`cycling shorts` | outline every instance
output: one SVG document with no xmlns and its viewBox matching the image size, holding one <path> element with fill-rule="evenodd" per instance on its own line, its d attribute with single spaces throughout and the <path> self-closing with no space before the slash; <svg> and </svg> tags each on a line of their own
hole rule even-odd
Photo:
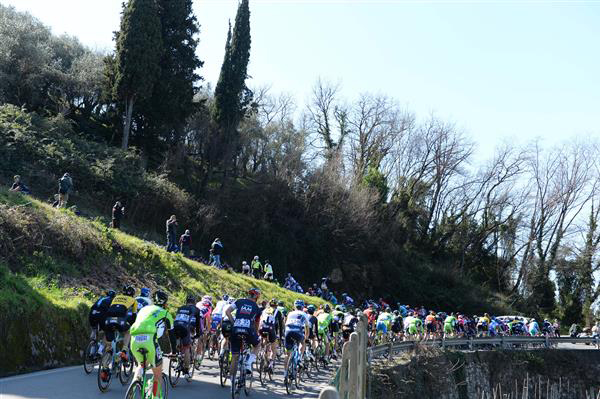
<svg viewBox="0 0 600 399">
<path fill-rule="evenodd" d="M 295 343 L 299 344 L 304 341 L 304 336 L 301 332 L 295 331 L 286 331 L 285 336 L 285 346 L 286 350 L 291 351 Z"/>
<path fill-rule="evenodd" d="M 157 339 L 156 334 L 140 334 L 131 336 L 131 351 L 140 366 L 143 362 L 144 358 L 143 354 L 138 351 L 141 349 L 147 350 L 146 359 L 148 363 L 145 367 L 150 368 L 157 367 L 162 364 L 162 352 Z"/>
<path fill-rule="evenodd" d="M 435 333 L 436 331 L 436 327 L 435 323 L 427 323 L 426 326 L 427 332 L 430 333 Z"/>
<path fill-rule="evenodd" d="M 222 315 L 220 314 L 213 314 L 211 324 L 211 331 L 215 331 L 219 328 L 218 327 L 222 320 Z"/>
<path fill-rule="evenodd" d="M 386 323 L 384 322 L 378 322 L 376 326 L 377 333 L 378 332 L 382 332 L 383 334 L 387 334 L 388 330 L 388 327 Z"/>
<path fill-rule="evenodd" d="M 419 332 L 416 325 L 410 325 L 408 328 L 408 333 L 412 335 L 416 335 Z"/>
<path fill-rule="evenodd" d="M 104 328 L 105 321 L 106 317 L 106 311 L 103 311 L 92 309 L 89 314 L 89 322 L 92 329 L 98 328 L 103 330 Z"/>
<path fill-rule="evenodd" d="M 123 317 L 107 317 L 105 321 L 105 325 L 103 330 L 105 333 L 106 338 L 109 342 L 115 340 L 115 332 L 118 331 L 123 334 L 130 330 L 130 325 L 127 321 L 127 318 Z"/>
<path fill-rule="evenodd" d="M 239 328 L 235 328 L 232 332 L 230 341 L 231 343 L 231 350 L 232 354 L 236 354 L 240 353 L 243 338 L 245 338 L 247 344 L 254 346 L 258 345 L 260 341 L 257 332 L 253 329 Z"/>
<path fill-rule="evenodd" d="M 231 336 L 232 326 L 232 322 L 227 319 L 226 319 L 222 321 L 221 326 L 221 334 L 222 334 L 224 338 L 228 338 Z"/>
<path fill-rule="evenodd" d="M 452 324 L 448 323 L 445 323 L 444 326 L 444 333 L 447 334 L 452 334 L 454 331 Z"/>
<path fill-rule="evenodd" d="M 185 347 L 192 345 L 192 339 L 189 324 L 185 323 L 179 323 L 175 322 L 173 330 L 176 338 L 180 339 L 180 344 Z"/>
<path fill-rule="evenodd" d="M 339 330 L 339 323 L 337 322 L 335 322 L 330 325 L 330 329 L 332 333 L 337 333 Z"/>
<path fill-rule="evenodd" d="M 268 339 L 268 342 L 271 344 L 275 342 L 276 340 L 276 336 L 275 329 L 273 328 L 264 327 L 260 329 L 260 335 Z"/>
</svg>

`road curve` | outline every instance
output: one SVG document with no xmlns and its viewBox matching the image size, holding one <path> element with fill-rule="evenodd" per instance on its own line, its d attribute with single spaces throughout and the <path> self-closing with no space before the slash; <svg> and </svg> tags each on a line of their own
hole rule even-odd
<svg viewBox="0 0 600 399">
<path fill-rule="evenodd" d="M 89 375 L 85 374 L 82 366 L 68 367 L 38 372 L 0 379 L 0 399 L 123 399 L 126 391 L 126 386 L 122 386 L 116 377 L 112 382 L 107 393 L 101 393 L 97 386 L 97 373 L 96 369 Z M 169 387 L 168 399 L 225 399 L 231 397 L 229 384 L 223 389 L 219 384 L 219 371 L 217 362 L 206 359 L 200 372 L 196 371 L 193 381 L 189 383 L 182 378 L 174 389 Z M 281 362 L 276 365 L 274 380 L 265 387 L 261 387 L 256 372 L 250 398 L 265 399 L 286 397 L 297 398 L 317 398 L 321 389 L 327 385 L 331 379 L 331 374 L 334 367 L 330 367 L 329 372 L 313 376 L 311 384 L 304 382 L 299 389 L 292 395 L 287 396 L 283 382 L 283 368 Z"/>
</svg>

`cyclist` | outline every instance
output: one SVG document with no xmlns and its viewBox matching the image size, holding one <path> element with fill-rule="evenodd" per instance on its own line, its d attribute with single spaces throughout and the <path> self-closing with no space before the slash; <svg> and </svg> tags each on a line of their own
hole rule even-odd
<svg viewBox="0 0 600 399">
<path fill-rule="evenodd" d="M 199 309 L 195 306 L 196 300 L 194 296 L 188 295 L 186 301 L 186 305 L 180 307 L 176 313 L 173 329 L 173 334 L 168 336 L 171 338 L 171 348 L 175 351 L 177 347 L 175 340 L 180 338 L 180 346 L 179 350 L 184 354 L 184 373 L 186 378 L 189 379 L 189 368 L 193 333 L 197 334 L 200 330 L 200 326 L 201 318 Z"/>
<path fill-rule="evenodd" d="M 116 295 L 116 292 L 113 290 L 109 290 L 106 295 L 99 298 L 91 307 L 88 319 L 92 330 L 91 329 L 90 339 L 97 339 L 97 330 L 104 329 L 104 326 L 107 312 L 111 305 L 113 299 Z"/>
<path fill-rule="evenodd" d="M 457 329 L 457 325 L 458 323 L 457 318 L 456 318 L 454 313 L 452 313 L 446 317 L 444 321 L 444 336 L 446 337 L 450 337 L 454 336 Z"/>
<path fill-rule="evenodd" d="M 200 331 L 196 333 L 200 338 L 197 346 L 196 355 L 196 362 L 199 366 L 203 359 L 203 354 L 206 348 L 206 344 L 210 330 L 211 323 L 212 303 L 212 297 L 209 295 L 205 295 L 196 305 L 200 312 L 200 316 L 202 320 L 200 323 Z"/>
<path fill-rule="evenodd" d="M 398 337 L 396 338 L 402 339 L 403 337 L 403 318 L 399 310 L 394 310 L 393 315 L 393 317 L 391 325 L 392 332 Z"/>
<path fill-rule="evenodd" d="M 416 312 L 414 312 L 409 316 L 408 325 L 408 333 L 415 338 L 420 337 L 423 332 L 423 324 L 422 320 L 418 317 Z"/>
<path fill-rule="evenodd" d="M 430 310 L 428 315 L 425 318 L 426 339 L 427 338 L 434 338 L 434 337 L 436 333 L 436 315 L 434 311 Z"/>
<path fill-rule="evenodd" d="M 361 312 L 358 308 L 355 315 L 351 312 L 346 313 L 344 317 L 342 328 L 342 335 L 345 342 L 349 340 L 351 333 L 353 333 L 358 322 L 359 321 L 358 317 Z"/>
<path fill-rule="evenodd" d="M 269 362 L 269 367 L 272 372 L 274 365 L 274 360 L 276 351 L 277 329 L 283 318 L 277 307 L 277 301 L 274 297 L 269 303 L 269 305 L 265 308 L 260 317 L 259 332 L 263 340 L 263 342 L 266 346 L 265 354 L 266 358 Z"/>
<path fill-rule="evenodd" d="M 113 299 L 107 313 L 104 330 L 106 338 L 108 342 L 115 340 L 115 329 L 124 335 L 123 342 L 122 355 L 123 359 L 127 359 L 127 349 L 130 345 L 130 337 L 129 330 L 131 325 L 135 320 L 137 312 L 137 303 L 134 298 L 135 290 L 131 285 L 125 285 L 123 289 L 123 294 L 116 295 Z"/>
<path fill-rule="evenodd" d="M 335 360 L 337 358 L 335 354 L 338 349 L 340 353 L 342 348 L 338 348 L 338 335 L 344 318 L 345 306 L 341 305 L 337 305 L 334 309 L 332 314 L 333 318 L 330 328 L 332 334 L 334 346 L 334 352 L 332 356 Z"/>
<path fill-rule="evenodd" d="M 316 307 L 311 304 L 306 309 L 309 322 L 309 331 L 307 337 L 311 344 L 311 348 L 315 351 L 317 347 L 318 325 L 318 320 L 315 315 Z"/>
<path fill-rule="evenodd" d="M 391 327 L 392 315 L 389 313 L 390 309 L 388 306 L 384 311 L 380 313 L 377 319 L 376 326 L 377 335 L 381 337 L 383 343 L 387 342 L 387 338 L 388 331 L 391 331 Z"/>
<path fill-rule="evenodd" d="M 280 300 L 278 303 L 278 309 L 282 314 L 285 317 L 283 318 L 287 317 L 288 313 L 288 311 L 285 305 L 284 301 Z"/>
<path fill-rule="evenodd" d="M 236 375 L 238 359 L 242 343 L 242 337 L 246 337 L 247 343 L 253 347 L 251 352 L 245 365 L 247 374 L 251 374 L 252 366 L 260 349 L 260 342 L 257 331 L 258 326 L 260 319 L 260 315 L 257 301 L 260 296 L 260 290 L 257 288 L 251 288 L 248 292 L 248 298 L 243 298 L 239 299 L 230 307 L 226 311 L 227 318 L 233 323 L 231 338 L 232 368 L 232 377 Z M 234 320 L 233 313 L 233 309 L 237 312 Z"/>
<path fill-rule="evenodd" d="M 488 332 L 488 327 L 490 323 L 490 319 L 488 314 L 484 312 L 484 316 L 478 318 L 477 327 L 477 329 L 480 334 L 481 335 L 486 336 Z"/>
<path fill-rule="evenodd" d="M 538 322 L 534 319 L 533 318 L 529 320 L 528 328 L 530 336 L 535 336 L 539 335 L 540 332 Z"/>
<path fill-rule="evenodd" d="M 138 311 L 145 306 L 151 305 L 152 304 L 152 300 L 150 298 L 150 289 L 148 288 L 142 288 L 140 294 L 141 295 L 136 298 L 136 300 L 138 304 Z"/>
<path fill-rule="evenodd" d="M 305 337 L 308 336 L 310 323 L 309 323 L 307 314 L 303 311 L 304 305 L 304 301 L 299 299 L 294 302 L 295 310 L 289 313 L 286 321 L 285 336 L 285 340 L 286 356 L 284 366 L 284 381 L 287 377 L 287 373 L 291 352 L 295 344 L 299 344 L 300 357 L 302 360 L 305 349 Z"/>
<path fill-rule="evenodd" d="M 229 348 L 229 339 L 231 335 L 232 328 L 232 324 L 230 320 L 226 317 L 224 317 L 221 323 L 221 335 L 219 352 L 219 356 L 221 360 L 224 355 L 225 348 Z M 232 309 L 232 314 L 236 312 L 232 305 L 236 302 L 235 298 L 229 297 L 227 301 L 223 308 L 223 314 L 226 315 L 228 309 Z"/>
<path fill-rule="evenodd" d="M 211 315 L 211 331 L 216 331 L 220 328 L 223 317 L 223 311 L 228 302 L 229 297 L 226 293 L 222 297 L 222 299 L 217 302 L 213 311 Z"/>
<path fill-rule="evenodd" d="M 136 379 L 141 379 L 141 374 L 143 370 L 142 364 L 145 357 L 138 350 L 143 348 L 148 351 L 146 358 L 147 364 L 144 366 L 152 368 L 153 377 L 152 382 L 152 398 L 162 398 L 162 392 L 161 386 L 162 378 L 162 352 L 158 342 L 159 338 L 173 326 L 174 322 L 173 318 L 166 308 L 168 298 L 167 294 L 159 290 L 154 293 L 154 305 L 145 306 L 139 313 L 135 323 L 131 326 L 131 333 L 133 337 L 132 348 L 133 355 L 139 365 L 136 374 Z"/>
<path fill-rule="evenodd" d="M 318 340 L 324 342 L 325 348 L 325 354 L 328 359 L 330 352 L 330 346 L 329 335 L 331 322 L 334 320 L 331 314 L 331 309 L 329 304 L 326 304 L 323 309 L 323 312 L 317 316 L 318 322 Z"/>
</svg>

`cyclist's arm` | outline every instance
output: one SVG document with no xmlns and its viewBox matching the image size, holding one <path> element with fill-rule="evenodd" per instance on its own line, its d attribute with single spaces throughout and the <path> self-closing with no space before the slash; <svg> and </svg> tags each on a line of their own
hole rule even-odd
<svg viewBox="0 0 600 399">
<path fill-rule="evenodd" d="M 228 307 L 225 313 L 230 322 L 234 323 L 234 319 L 232 314 L 233 310 L 232 306 Z"/>
</svg>

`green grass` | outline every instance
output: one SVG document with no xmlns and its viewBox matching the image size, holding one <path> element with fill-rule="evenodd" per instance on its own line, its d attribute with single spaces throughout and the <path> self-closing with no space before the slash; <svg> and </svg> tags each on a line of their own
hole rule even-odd
<svg viewBox="0 0 600 399">
<path fill-rule="evenodd" d="M 170 296 L 170 306 L 172 310 L 182 303 L 188 294 L 220 296 L 225 293 L 237 297 L 243 296 L 251 286 L 262 290 L 262 299 L 278 298 L 290 306 L 299 296 L 309 303 L 322 304 L 323 300 L 294 293 L 271 283 L 215 268 L 185 258 L 179 254 L 167 253 L 163 248 L 120 231 L 108 228 L 103 223 L 82 218 L 67 210 L 58 210 L 33 198 L 1 189 L 0 197 L 0 336 L 8 338 L 0 341 L 0 353 L 7 353 L 0 362 L 0 375 L 79 362 L 79 351 L 85 343 L 87 335 L 87 314 L 89 307 L 97 297 L 110 288 L 119 290 L 124 283 L 133 284 L 138 290 L 143 286 L 167 291 Z"/>
</svg>

